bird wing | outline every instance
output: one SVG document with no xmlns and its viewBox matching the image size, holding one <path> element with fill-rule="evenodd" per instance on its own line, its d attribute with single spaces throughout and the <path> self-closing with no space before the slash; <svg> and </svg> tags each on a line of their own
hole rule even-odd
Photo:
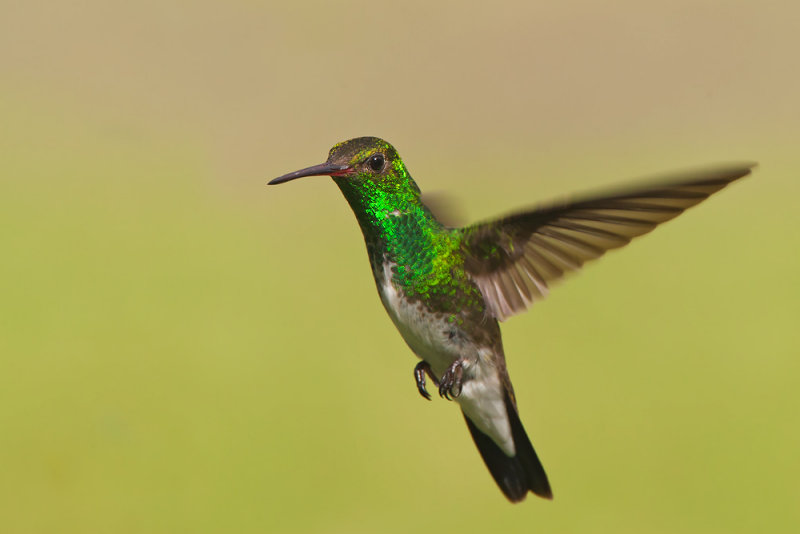
<svg viewBox="0 0 800 534">
<path fill-rule="evenodd" d="M 658 185 L 651 185 L 611 194 L 534 209 L 461 229 L 465 268 L 480 289 L 490 313 L 500 321 L 525 310 L 546 296 L 551 284 L 567 273 L 578 270 L 585 262 L 600 257 L 608 250 L 624 246 L 634 238 L 649 232 L 658 225 L 675 217 L 688 208 L 697 204 L 734 181 L 749 174 L 754 164 L 738 164 L 677 176 Z"/>
</svg>

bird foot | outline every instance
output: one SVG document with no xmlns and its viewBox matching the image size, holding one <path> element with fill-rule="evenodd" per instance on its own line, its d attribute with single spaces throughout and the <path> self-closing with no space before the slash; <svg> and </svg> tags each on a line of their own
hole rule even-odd
<svg viewBox="0 0 800 534">
<path fill-rule="evenodd" d="M 420 361 L 414 368 L 414 374 L 418 390 L 421 395 L 428 400 L 431 400 L 431 396 L 426 389 L 426 380 L 425 375 L 429 376 L 436 386 L 439 386 L 439 382 L 433 374 L 431 369 L 428 363 L 424 361 Z"/>
<path fill-rule="evenodd" d="M 443 374 L 438 384 L 440 397 L 450 400 L 457 398 L 461 393 L 462 389 L 463 367 L 463 360 L 460 358 L 453 362 Z"/>
</svg>

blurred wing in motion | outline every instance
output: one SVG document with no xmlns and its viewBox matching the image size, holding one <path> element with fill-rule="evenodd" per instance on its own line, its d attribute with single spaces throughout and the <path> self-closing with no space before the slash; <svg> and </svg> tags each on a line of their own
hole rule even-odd
<svg viewBox="0 0 800 534">
<path fill-rule="evenodd" d="M 463 226 L 466 221 L 463 209 L 456 199 L 447 193 L 434 191 L 421 193 L 421 201 L 425 205 L 435 218 L 445 226 L 451 228 L 457 228 Z"/>
<path fill-rule="evenodd" d="M 680 176 L 661 184 L 646 186 L 619 193 L 535 209 L 461 229 L 465 268 L 478 286 L 492 315 L 500 321 L 521 312 L 547 295 L 550 285 L 566 273 L 578 270 L 585 262 L 600 257 L 608 250 L 621 247 L 709 197 L 732 182 L 749 174 L 754 164 L 739 164 Z"/>
</svg>

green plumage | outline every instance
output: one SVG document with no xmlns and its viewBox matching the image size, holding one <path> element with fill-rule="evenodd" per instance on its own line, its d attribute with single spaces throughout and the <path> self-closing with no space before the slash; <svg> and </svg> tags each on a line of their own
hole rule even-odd
<svg viewBox="0 0 800 534">
<path fill-rule="evenodd" d="M 376 138 L 361 138 L 337 145 L 330 152 L 329 160 L 346 159 L 349 165 L 356 165 L 378 152 L 384 153 L 392 169 L 384 176 L 375 177 L 371 174 L 360 175 L 356 181 L 351 175 L 333 178 L 350 204 L 363 232 L 372 266 L 379 281 L 383 262 L 393 263 L 392 280 L 405 294 L 408 299 L 422 301 L 434 311 L 453 315 L 460 310 L 471 309 L 483 311 L 483 300 L 480 293 L 463 268 L 464 261 L 461 233 L 443 226 L 420 200 L 420 190 L 391 146 Z"/>
<path fill-rule="evenodd" d="M 414 371 L 417 388 L 428 399 L 426 376 L 433 378 L 442 397 L 455 399 L 461 408 L 474 441 L 498 486 L 512 502 L 522 501 L 529 491 L 546 498 L 553 497 L 547 477 L 520 421 L 513 389 L 507 371 L 498 322 L 521 312 L 546 296 L 553 283 L 609 250 L 621 247 L 750 172 L 751 164 L 734 165 L 674 178 L 666 183 L 516 213 L 506 217 L 455 230 L 441 224 L 420 199 L 420 191 L 393 147 L 379 138 L 363 137 L 333 146 L 325 163 L 288 174 L 269 182 L 276 184 L 311 175 L 331 175 L 353 210 L 363 233 L 375 280 L 384 307 L 408 346 L 421 360 Z"/>
</svg>

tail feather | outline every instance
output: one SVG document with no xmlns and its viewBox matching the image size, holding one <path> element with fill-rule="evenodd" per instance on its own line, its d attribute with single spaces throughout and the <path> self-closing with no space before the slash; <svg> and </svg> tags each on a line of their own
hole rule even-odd
<svg viewBox="0 0 800 534">
<path fill-rule="evenodd" d="M 542 498 L 552 499 L 552 492 L 543 467 L 524 429 L 510 397 L 506 393 L 505 402 L 516 452 L 516 456 L 508 457 L 503 451 L 490 437 L 479 430 L 473 422 L 465 415 L 465 420 L 475 443 L 483 458 L 486 465 L 497 484 L 509 500 L 513 502 L 519 502 L 525 499 L 529 490 Z"/>
</svg>

